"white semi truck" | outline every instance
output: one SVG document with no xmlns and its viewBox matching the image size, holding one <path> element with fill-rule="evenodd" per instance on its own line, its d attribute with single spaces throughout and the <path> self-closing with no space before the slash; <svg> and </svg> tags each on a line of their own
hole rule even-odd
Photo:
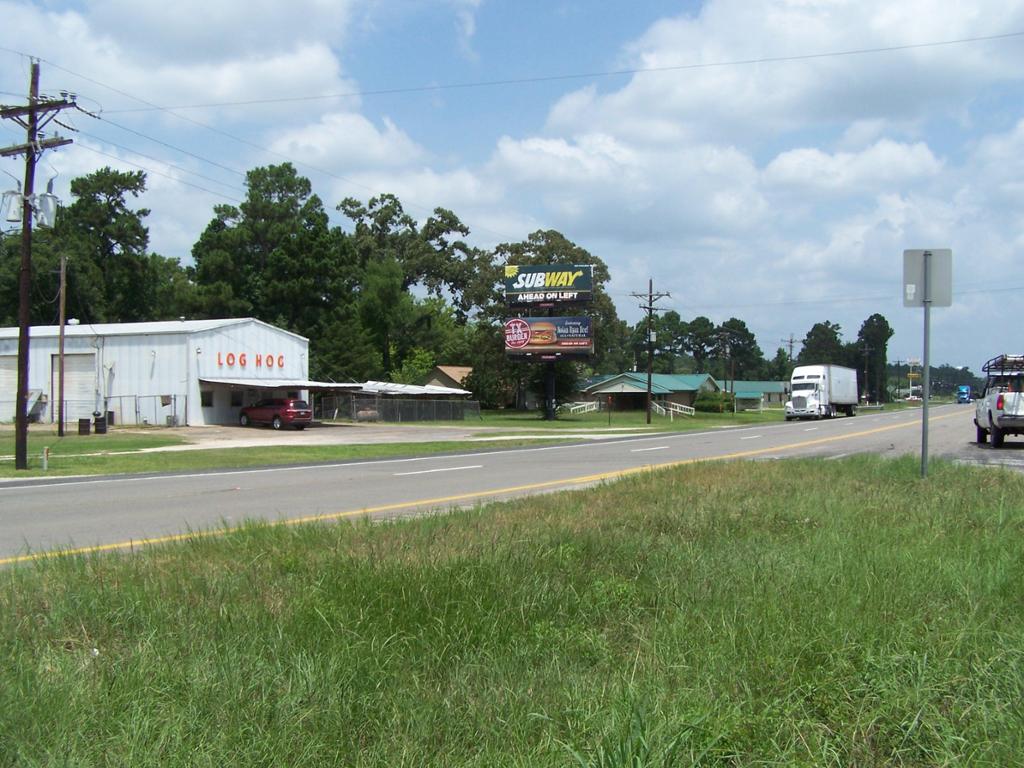
<svg viewBox="0 0 1024 768">
<path fill-rule="evenodd" d="M 793 371 L 791 378 L 790 398 L 785 405 L 785 420 L 807 418 L 833 418 L 840 412 L 854 417 L 858 398 L 857 372 L 850 368 L 829 364 L 798 366 Z"/>
</svg>

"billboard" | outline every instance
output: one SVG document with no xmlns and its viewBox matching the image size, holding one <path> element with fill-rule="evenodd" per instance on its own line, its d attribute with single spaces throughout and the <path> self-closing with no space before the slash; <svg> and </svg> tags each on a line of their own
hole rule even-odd
<svg viewBox="0 0 1024 768">
<path fill-rule="evenodd" d="M 505 324 L 505 353 L 512 356 L 535 356 L 541 359 L 555 359 L 571 357 L 584 357 L 593 354 L 594 344 L 590 318 L 583 316 L 578 317 L 558 317 L 514 318 L 507 320 Z"/>
<path fill-rule="evenodd" d="M 561 302 L 586 302 L 592 300 L 593 280 L 592 265 L 506 265 L 504 282 L 506 303 L 511 307 L 549 307 Z"/>
</svg>

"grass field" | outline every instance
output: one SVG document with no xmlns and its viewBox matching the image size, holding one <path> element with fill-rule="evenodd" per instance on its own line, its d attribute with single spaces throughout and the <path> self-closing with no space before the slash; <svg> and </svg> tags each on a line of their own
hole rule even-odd
<svg viewBox="0 0 1024 768">
<path fill-rule="evenodd" d="M 833 462 L 793 461 L 693 465 L 633 477 L 583 492 L 565 492 L 399 523 L 248 527 L 240 531 L 126 554 L 56 558 L 0 571 L 0 766 L 676 766 L 999 766 L 1019 764 L 1024 738 L 1024 478 L 1007 472 L 966 469 L 935 461 L 927 483 L 918 479 L 916 461 L 859 458 Z"/>
</svg>

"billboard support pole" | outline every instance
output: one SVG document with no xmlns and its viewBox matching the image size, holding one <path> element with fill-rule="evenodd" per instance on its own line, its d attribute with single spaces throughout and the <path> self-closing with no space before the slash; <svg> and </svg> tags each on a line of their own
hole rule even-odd
<svg viewBox="0 0 1024 768">
<path fill-rule="evenodd" d="M 555 398 L 555 364 L 552 360 L 545 363 L 544 381 L 545 403 L 545 420 L 552 421 L 556 419 Z"/>
</svg>

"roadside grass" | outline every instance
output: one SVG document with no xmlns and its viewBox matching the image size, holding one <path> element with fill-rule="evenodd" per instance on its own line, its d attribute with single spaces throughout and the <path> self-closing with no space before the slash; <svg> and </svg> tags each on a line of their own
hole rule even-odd
<svg viewBox="0 0 1024 768">
<path fill-rule="evenodd" d="M 1020 475 L 933 462 L 927 483 L 917 477 L 915 460 L 858 457 L 834 462 L 804 460 L 697 464 L 634 476 L 585 491 L 564 492 L 387 524 L 259 525 L 132 553 L 58 557 L 6 569 L 0 579 L 0 766 L 555 766 L 610 767 L 725 766 L 1018 765 L 1024 746 L 1024 483 Z"/>
<path fill-rule="evenodd" d="M 27 451 L 29 456 L 40 457 L 44 448 L 50 447 L 51 456 L 133 450 L 186 444 L 186 440 L 178 436 L 154 431 L 145 432 L 110 430 L 104 435 L 80 435 L 67 431 L 64 437 L 58 437 L 55 426 L 53 432 L 37 429 L 31 429 L 28 434 Z M 0 448 L 0 456 L 13 456 L 15 440 L 13 430 L 5 430 Z"/>
<path fill-rule="evenodd" d="M 427 455 L 450 452 L 478 452 L 557 442 L 549 440 L 510 439 L 492 443 L 458 441 L 332 445 L 257 446 L 179 451 L 126 453 L 111 453 L 116 450 L 135 451 L 151 446 L 127 440 L 107 443 L 104 438 L 93 438 L 92 453 L 77 452 L 80 446 L 71 443 L 51 452 L 46 470 L 42 470 L 42 460 L 39 453 L 30 453 L 27 470 L 15 470 L 13 459 L 0 462 L 0 479 L 10 478 L 55 477 L 81 475 L 104 475 L 199 471 L 328 462 L 341 462 L 367 459 Z"/>
<path fill-rule="evenodd" d="M 481 412 L 481 423 L 486 426 L 532 429 L 556 429 L 569 430 L 586 428 L 591 429 L 647 429 L 661 431 L 683 431 L 783 421 L 784 415 L 783 410 L 745 411 L 737 413 L 698 413 L 691 417 L 675 416 L 671 421 L 668 417 L 652 414 L 651 425 L 646 424 L 646 411 L 613 411 L 610 419 L 607 411 L 573 415 L 560 412 L 555 421 L 544 421 L 537 412 L 526 412 L 502 410 Z"/>
</svg>

